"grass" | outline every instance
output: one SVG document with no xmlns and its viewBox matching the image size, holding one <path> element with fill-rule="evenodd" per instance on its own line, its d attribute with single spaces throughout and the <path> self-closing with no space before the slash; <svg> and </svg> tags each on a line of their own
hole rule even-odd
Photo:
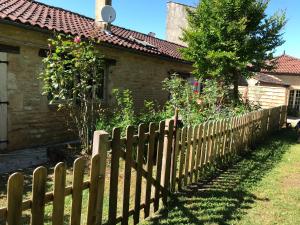
<svg viewBox="0 0 300 225">
<path fill-rule="evenodd" d="M 237 163 L 226 169 L 222 169 L 212 178 L 208 178 L 202 182 L 190 187 L 182 192 L 173 196 L 168 206 L 162 210 L 156 215 L 143 223 L 143 225 L 162 224 L 174 225 L 185 224 L 240 224 L 244 225 L 273 224 L 300 224 L 300 145 L 295 143 L 297 139 L 293 130 L 285 130 L 268 140 L 256 150 L 251 152 L 244 156 L 239 158 Z"/>
</svg>

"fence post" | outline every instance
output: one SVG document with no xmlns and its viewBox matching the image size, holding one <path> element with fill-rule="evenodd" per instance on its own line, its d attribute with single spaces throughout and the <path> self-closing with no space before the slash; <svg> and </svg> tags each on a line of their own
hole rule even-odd
<svg viewBox="0 0 300 225">
<path fill-rule="evenodd" d="M 45 198 L 46 187 L 47 177 L 47 169 L 44 167 L 40 167 L 36 169 L 35 169 L 33 173 L 32 192 L 32 202 L 31 215 L 32 213 L 31 220 L 31 225 L 36 225 L 43 224 L 44 222 L 44 218 Z"/>
<path fill-rule="evenodd" d="M 84 171 L 86 162 L 84 158 L 80 157 L 81 158 L 76 159 L 73 164 L 73 174 L 72 189 L 73 187 L 72 194 L 72 202 L 71 211 L 70 224 L 75 225 L 80 225 L 81 221 L 82 202 L 83 190 Z"/>
<path fill-rule="evenodd" d="M 24 179 L 23 175 L 20 173 L 15 173 L 9 177 L 7 188 L 7 225 L 21 225 L 22 207 L 23 189 Z"/>
<path fill-rule="evenodd" d="M 284 107 L 284 124 L 287 125 L 287 115 L 288 107 L 286 104 Z"/>
<path fill-rule="evenodd" d="M 145 138 L 146 140 L 145 133 L 146 128 L 145 124 L 140 124 L 138 128 L 138 133 L 137 154 L 136 158 L 137 164 L 136 173 L 135 192 L 134 212 L 133 218 L 134 222 L 134 224 L 138 224 L 140 221 L 141 198 L 142 186 L 142 174 L 144 158 L 145 146 Z"/>
<path fill-rule="evenodd" d="M 179 137 L 180 133 L 176 132 L 178 131 L 178 117 L 179 111 L 177 107 L 175 110 L 174 120 L 173 135 L 172 147 L 173 149 L 171 159 L 171 192 L 175 191 L 176 177 L 177 158 L 177 154 L 179 147 Z"/>
<path fill-rule="evenodd" d="M 66 168 L 65 163 L 60 162 L 62 163 L 57 164 L 54 169 L 54 187 L 53 196 L 54 194 L 53 201 L 52 224 L 55 225 L 63 225 L 64 223 L 64 211 L 65 197 L 64 193 L 66 184 Z"/>
<path fill-rule="evenodd" d="M 173 137 L 174 121 L 172 120 L 168 120 L 166 123 L 165 131 L 167 131 L 167 134 L 165 134 L 164 141 L 163 155 L 162 170 L 162 186 L 164 187 L 163 194 L 163 201 L 165 205 L 167 202 L 167 197 L 170 185 L 171 169 L 171 155 L 172 151 Z"/>
<path fill-rule="evenodd" d="M 109 145 L 108 138 L 109 140 L 109 135 L 106 131 L 100 130 L 102 131 L 96 131 L 94 132 L 93 143 L 92 156 L 99 154 L 100 158 L 99 179 L 99 183 L 97 199 L 96 222 L 96 224 L 102 224 L 103 204 L 104 195 L 105 181 L 106 165 L 107 153 L 109 149 Z"/>
<path fill-rule="evenodd" d="M 123 199 L 122 216 L 123 218 L 121 224 L 124 225 L 128 225 L 129 212 L 130 200 L 130 193 L 132 180 L 131 177 L 131 173 L 132 167 L 131 167 L 133 159 L 132 156 L 134 142 L 133 138 L 135 130 L 133 126 L 128 126 L 126 130 L 126 151 L 124 160 L 125 160 L 124 176 L 123 193 Z"/>
<path fill-rule="evenodd" d="M 176 190 L 176 178 L 178 161 L 178 157 L 180 150 L 180 143 L 181 129 L 176 129 L 174 145 L 172 160 L 172 164 L 171 181 L 171 192 L 175 192 Z"/>
<path fill-rule="evenodd" d="M 164 139 L 165 121 L 161 121 L 159 124 L 158 143 L 157 147 L 156 164 L 156 178 L 155 193 L 154 208 L 154 212 L 155 212 L 159 209 L 159 205 L 160 193 L 164 192 L 162 191 L 160 184 L 161 186 L 162 165 L 163 149 Z"/>
<path fill-rule="evenodd" d="M 150 123 L 149 128 L 149 142 L 148 146 L 147 159 L 146 170 L 148 174 L 147 174 L 145 202 L 145 206 L 144 211 L 145 217 L 146 219 L 149 215 L 150 214 L 151 194 L 152 185 L 150 180 L 152 179 L 153 175 L 153 159 L 155 148 L 155 140 L 156 124 L 154 123 Z"/>
<path fill-rule="evenodd" d="M 285 124 L 286 126 L 287 121 L 286 116 L 287 118 L 287 106 L 283 105 L 282 107 L 281 105 L 280 118 L 280 130 Z"/>
</svg>

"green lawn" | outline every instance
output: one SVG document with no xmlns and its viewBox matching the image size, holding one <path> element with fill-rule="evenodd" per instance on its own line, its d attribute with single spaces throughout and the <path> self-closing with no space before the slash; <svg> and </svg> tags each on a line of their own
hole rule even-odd
<svg viewBox="0 0 300 225">
<path fill-rule="evenodd" d="M 171 201 L 168 207 L 162 210 L 154 217 L 143 223 L 144 225 L 157 224 L 166 224 L 171 225 L 186 224 L 251 224 L 300 224 L 300 145 L 296 143 L 296 137 L 293 130 L 284 131 L 268 140 L 256 150 L 241 159 L 233 166 L 225 170 L 220 171 L 218 175 L 214 178 L 198 184 L 185 191 L 174 196 Z"/>
</svg>

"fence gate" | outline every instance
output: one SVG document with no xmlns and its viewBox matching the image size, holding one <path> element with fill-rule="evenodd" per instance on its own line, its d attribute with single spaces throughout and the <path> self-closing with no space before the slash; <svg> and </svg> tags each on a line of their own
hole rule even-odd
<svg viewBox="0 0 300 225">
<path fill-rule="evenodd" d="M 8 103 L 7 92 L 7 63 L 8 65 L 7 57 L 7 53 L 0 52 L 0 152 L 1 154 L 1 150 L 5 150 L 7 147 L 8 140 L 7 139 L 7 107 Z"/>
</svg>

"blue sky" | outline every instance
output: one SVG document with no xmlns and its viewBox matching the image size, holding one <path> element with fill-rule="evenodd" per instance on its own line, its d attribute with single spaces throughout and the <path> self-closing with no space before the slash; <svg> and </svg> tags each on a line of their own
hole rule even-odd
<svg viewBox="0 0 300 225">
<path fill-rule="evenodd" d="M 113 0 L 113 6 L 117 12 L 117 18 L 114 24 L 145 33 L 153 32 L 157 33 L 157 37 L 164 39 L 165 35 L 166 21 L 166 5 L 168 0 Z M 284 38 L 286 42 L 283 46 L 279 47 L 276 54 L 279 55 L 285 50 L 287 54 L 298 57 L 300 58 L 300 0 L 272 0 L 266 13 L 271 14 L 279 10 L 286 10 L 288 22 L 284 32 Z M 95 0 L 37 0 L 48 4 L 64 8 L 90 17 L 94 17 L 94 6 Z M 196 5 L 199 0 L 174 0 L 177 2 L 190 5 Z"/>
</svg>

